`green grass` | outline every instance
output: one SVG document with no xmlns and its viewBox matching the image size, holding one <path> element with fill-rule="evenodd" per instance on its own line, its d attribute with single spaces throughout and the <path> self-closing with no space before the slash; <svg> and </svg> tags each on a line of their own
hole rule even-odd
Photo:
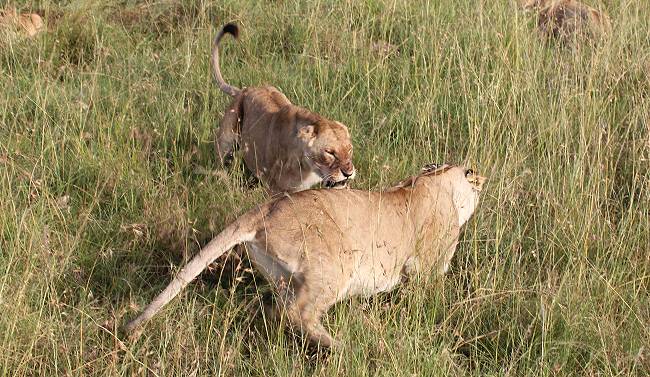
<svg viewBox="0 0 650 377">
<path fill-rule="evenodd" d="M 650 369 L 650 1 L 588 1 L 606 9 L 614 22 L 613 38 L 596 48 L 560 49 L 540 42 L 532 18 L 516 10 L 513 1 L 253 1 L 26 0 L 15 3 L 20 10 L 41 9 L 49 30 L 31 41 L 6 32 L 0 35 L 0 367 L 1 376 L 107 375 L 404 376 L 553 376 L 557 375 L 646 376 Z M 490 178 L 477 213 L 467 225 L 449 273 L 444 278 L 411 282 L 390 295 L 343 302 L 327 315 L 326 324 L 345 345 L 328 356 L 309 354 L 300 339 L 289 335 L 255 311 L 267 286 L 240 264 L 221 274 L 218 270 L 196 282 L 148 325 L 139 341 L 119 343 L 116 330 L 157 294 L 189 256 L 234 218 L 266 197 L 261 188 L 249 186 L 241 162 L 226 173 L 214 174 L 213 133 L 229 99 L 213 84 L 208 60 L 212 37 L 226 20 L 242 24 L 241 42 L 224 42 L 221 67 L 227 80 L 242 87 L 268 83 L 278 87 L 295 103 L 347 124 L 355 141 L 356 188 L 378 189 L 418 171 L 427 162 L 464 162 Z M 389 42 L 397 48 L 389 56 L 370 48 L 377 42 Z"/>
</svg>

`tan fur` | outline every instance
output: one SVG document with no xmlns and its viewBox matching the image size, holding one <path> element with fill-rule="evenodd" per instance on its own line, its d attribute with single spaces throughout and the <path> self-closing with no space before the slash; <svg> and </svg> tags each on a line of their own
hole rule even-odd
<svg viewBox="0 0 650 377">
<path fill-rule="evenodd" d="M 39 33 L 43 28 L 44 25 L 42 19 L 38 14 L 30 13 L 24 13 L 18 14 L 15 9 L 9 7 L 8 9 L 0 10 L 0 27 L 15 27 L 20 30 L 21 30 L 29 36 L 32 37 Z"/>
<path fill-rule="evenodd" d="M 217 133 L 215 146 L 221 163 L 232 154 L 236 143 L 242 148 L 245 165 L 259 178 L 266 183 L 272 192 L 294 192 L 307 189 L 323 181 L 327 186 L 337 186 L 354 177 L 355 171 L 352 161 L 352 145 L 347 127 L 341 123 L 327 119 L 306 109 L 294 105 L 276 88 L 269 86 L 239 89 L 225 82 L 219 68 L 219 55 L 218 46 L 221 39 L 227 33 L 237 36 L 238 30 L 234 24 L 227 24 L 215 38 L 212 56 L 214 75 L 219 86 L 225 93 L 234 97 L 225 113 Z"/>
<path fill-rule="evenodd" d="M 567 42 L 573 40 L 574 38 L 583 36 L 596 39 L 602 38 L 611 33 L 611 23 L 606 13 L 597 10 L 576 0 L 528 0 L 524 5 L 524 9 L 535 10 L 538 14 L 538 29 L 545 37 L 558 39 Z"/>
<path fill-rule="evenodd" d="M 213 261 L 238 243 L 244 243 L 252 262 L 278 291 L 282 311 L 291 326 L 302 331 L 312 343 L 330 347 L 336 343 L 320 322 L 321 317 L 335 303 L 355 295 L 370 295 L 392 289 L 405 277 L 416 273 L 445 272 L 456 249 L 461 227 L 473 213 L 478 203 L 478 195 L 485 179 L 461 167 L 444 166 L 440 168 L 429 169 L 390 190 L 382 191 L 338 190 L 308 190 L 268 202 L 243 215 L 214 239 L 186 266 L 160 295 L 134 320 L 126 326 L 126 332 L 132 332 L 153 316 Z"/>
</svg>

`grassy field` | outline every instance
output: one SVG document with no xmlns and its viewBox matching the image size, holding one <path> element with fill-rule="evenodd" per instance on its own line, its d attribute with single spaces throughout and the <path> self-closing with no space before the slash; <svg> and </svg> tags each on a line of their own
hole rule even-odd
<svg viewBox="0 0 650 377">
<path fill-rule="evenodd" d="M 40 10 L 48 31 L 31 40 L 5 30 L 0 36 L 0 371 L 3 376 L 67 375 L 442 376 L 456 375 L 493 376 L 648 376 L 650 367 L 650 1 L 589 0 L 590 4 L 606 9 L 614 22 L 613 38 L 596 48 L 560 49 L 540 42 L 531 17 L 518 11 L 514 1 L 352 1 L 235 1 L 23 0 L 12 4 L 23 10 Z M 242 262 L 232 260 L 198 280 L 147 326 L 138 342 L 124 341 L 117 330 L 160 291 L 189 256 L 237 216 L 266 198 L 263 189 L 250 183 L 240 162 L 227 172 L 216 170 L 213 135 L 228 99 L 213 83 L 209 63 L 211 39 L 225 21 L 237 21 L 243 27 L 240 42 L 225 39 L 221 62 L 225 78 L 237 86 L 276 85 L 295 103 L 349 125 L 355 146 L 356 188 L 377 190 L 413 173 L 427 162 L 464 162 L 490 178 L 477 213 L 467 225 L 449 273 L 444 278 L 415 280 L 388 295 L 344 302 L 328 313 L 325 323 L 345 345 L 328 355 L 308 353 L 302 341 L 264 319 L 258 308 L 269 287 Z"/>
</svg>

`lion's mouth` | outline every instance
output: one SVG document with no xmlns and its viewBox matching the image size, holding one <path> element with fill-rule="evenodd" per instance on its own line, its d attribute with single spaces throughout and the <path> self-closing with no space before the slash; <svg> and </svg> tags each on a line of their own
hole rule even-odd
<svg viewBox="0 0 650 377">
<path fill-rule="evenodd" d="M 329 180 L 324 182 L 324 186 L 327 188 L 343 188 L 347 186 L 349 179 L 343 179 L 345 180 L 337 181 L 331 181 Z"/>
</svg>

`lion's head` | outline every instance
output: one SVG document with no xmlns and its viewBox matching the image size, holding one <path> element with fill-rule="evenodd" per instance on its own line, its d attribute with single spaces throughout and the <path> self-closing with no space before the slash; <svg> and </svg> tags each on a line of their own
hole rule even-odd
<svg viewBox="0 0 650 377">
<path fill-rule="evenodd" d="M 356 171 L 352 162 L 352 156 L 353 150 L 348 130 L 346 126 L 339 122 L 326 120 L 322 120 L 316 123 L 303 126 L 299 129 L 299 137 L 304 143 L 304 155 L 313 168 L 322 179 L 326 187 L 335 187 L 344 186 L 348 180 L 352 179 L 356 176 Z"/>
<path fill-rule="evenodd" d="M 453 196 L 454 205 L 458 212 L 459 225 L 462 226 L 473 214 L 479 202 L 479 193 L 482 191 L 483 185 L 487 179 L 485 177 L 478 175 L 471 169 L 466 168 L 462 166 L 454 166 L 448 170 L 452 176 Z"/>
<path fill-rule="evenodd" d="M 479 200 L 479 194 L 487 178 L 476 174 L 473 170 L 459 165 L 439 164 L 427 164 L 422 169 L 419 175 L 411 177 L 399 183 L 387 191 L 393 191 L 402 188 L 414 187 L 419 180 L 425 177 L 444 180 L 450 184 L 452 188 L 452 195 L 454 206 L 458 212 L 459 225 L 462 226 L 472 215 L 475 210 Z"/>
</svg>

